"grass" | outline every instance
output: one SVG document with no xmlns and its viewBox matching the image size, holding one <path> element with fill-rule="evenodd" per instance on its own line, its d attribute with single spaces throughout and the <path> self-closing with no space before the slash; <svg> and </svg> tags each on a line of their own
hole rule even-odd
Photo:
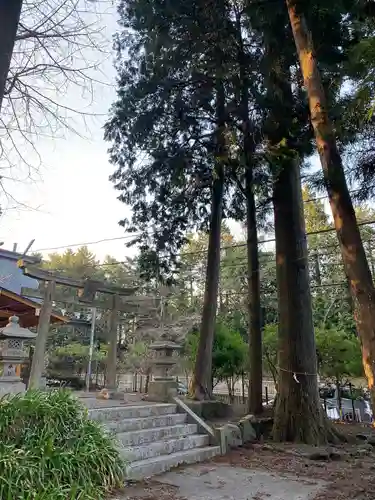
<svg viewBox="0 0 375 500">
<path fill-rule="evenodd" d="M 125 465 L 120 457 L 115 444 L 98 422 L 89 420 L 86 409 L 67 391 L 60 390 L 49 392 L 30 391 L 24 394 L 8 396 L 0 399 L 0 500 L 100 500 L 106 498 L 107 493 L 123 484 Z"/>
</svg>

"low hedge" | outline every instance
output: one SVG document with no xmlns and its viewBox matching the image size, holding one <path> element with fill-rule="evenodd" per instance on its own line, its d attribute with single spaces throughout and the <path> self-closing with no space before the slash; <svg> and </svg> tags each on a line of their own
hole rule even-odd
<svg viewBox="0 0 375 500">
<path fill-rule="evenodd" d="M 48 392 L 32 391 L 22 394 L 3 397 L 0 401 L 0 500 L 100 500 L 106 498 L 107 493 L 123 484 L 125 466 L 117 450 L 116 445 L 103 429 L 100 424 L 89 419 L 85 408 L 66 389 Z"/>
</svg>

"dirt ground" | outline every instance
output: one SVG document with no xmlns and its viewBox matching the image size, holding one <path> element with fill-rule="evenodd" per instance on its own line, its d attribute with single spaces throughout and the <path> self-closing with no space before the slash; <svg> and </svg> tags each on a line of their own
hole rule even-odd
<svg viewBox="0 0 375 500">
<path fill-rule="evenodd" d="M 224 456 L 217 457 L 207 463 L 207 466 L 218 464 L 276 473 L 282 476 L 297 476 L 304 480 L 313 479 L 325 481 L 330 485 L 316 496 L 312 500 L 375 500 L 375 447 L 364 439 L 355 438 L 357 434 L 367 435 L 371 443 L 373 438 L 375 443 L 375 430 L 358 425 L 339 425 L 340 431 L 348 437 L 350 442 L 336 447 L 315 448 L 302 445 L 273 443 L 269 442 L 251 445 L 234 450 Z M 160 482 L 156 478 L 127 488 L 121 498 L 128 500 L 189 500 L 179 494 L 179 489 Z"/>
</svg>

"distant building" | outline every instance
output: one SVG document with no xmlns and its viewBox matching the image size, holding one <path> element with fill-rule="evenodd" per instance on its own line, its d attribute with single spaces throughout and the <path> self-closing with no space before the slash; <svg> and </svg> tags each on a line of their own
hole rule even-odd
<svg viewBox="0 0 375 500">
<path fill-rule="evenodd" d="M 16 252 L 5 250 L 0 247 L 0 287 L 19 295 L 21 295 L 21 289 L 24 287 L 38 289 L 39 284 L 37 280 L 24 275 L 21 269 L 18 269 L 17 262 L 21 257 L 27 264 L 39 264 L 40 259 L 30 256 L 24 256 Z"/>
<path fill-rule="evenodd" d="M 39 281 L 24 275 L 23 272 L 17 265 L 18 260 L 22 257 L 23 261 L 32 265 L 37 265 L 40 261 L 39 259 L 31 256 L 23 256 L 22 254 L 0 248 L 0 327 L 5 326 L 8 322 L 8 318 L 13 315 L 18 316 L 20 325 L 28 328 L 37 326 L 38 322 L 41 305 L 41 301 L 34 299 L 30 299 L 21 295 L 22 288 L 29 288 L 37 290 L 39 286 Z M 53 313 L 51 316 L 51 323 L 61 322 L 65 322 L 68 320 L 60 315 Z"/>
</svg>

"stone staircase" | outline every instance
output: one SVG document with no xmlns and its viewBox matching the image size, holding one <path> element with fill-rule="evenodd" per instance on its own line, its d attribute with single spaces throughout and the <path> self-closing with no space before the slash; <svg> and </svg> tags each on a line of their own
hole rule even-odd
<svg viewBox="0 0 375 500">
<path fill-rule="evenodd" d="M 91 418 L 102 422 L 109 430 L 113 432 L 120 446 L 121 454 L 128 463 L 127 478 L 131 480 L 138 480 L 150 477 L 167 471 L 174 467 L 184 464 L 191 464 L 203 461 L 220 454 L 220 447 L 210 445 L 210 439 L 209 435 L 199 433 L 198 424 L 188 423 L 188 414 L 178 413 L 176 404 L 146 404 L 144 405 L 124 406 L 90 409 L 89 414 Z"/>
</svg>

